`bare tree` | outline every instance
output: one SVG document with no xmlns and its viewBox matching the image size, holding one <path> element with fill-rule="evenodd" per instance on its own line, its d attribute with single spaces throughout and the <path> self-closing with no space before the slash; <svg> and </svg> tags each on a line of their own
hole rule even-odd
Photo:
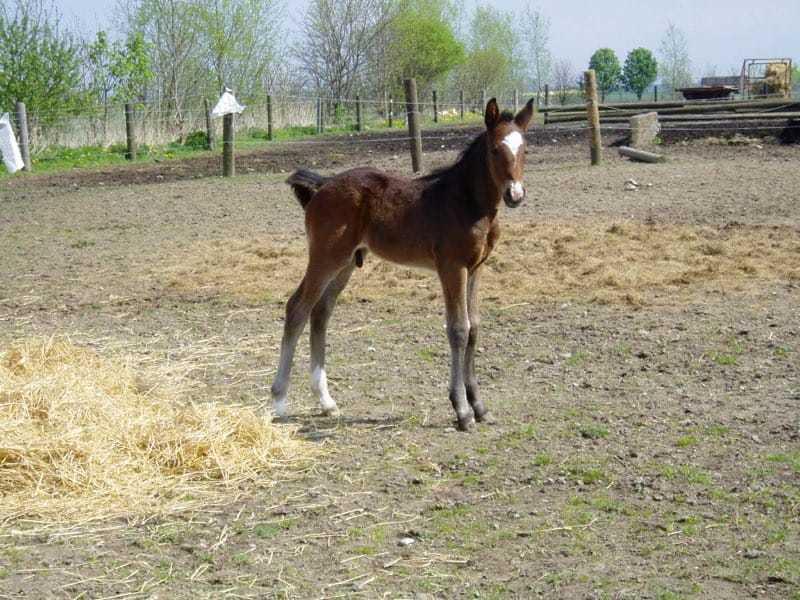
<svg viewBox="0 0 800 600">
<path fill-rule="evenodd" d="M 659 69 L 663 84 L 673 90 L 692 84 L 691 61 L 689 56 L 687 39 L 682 30 L 670 22 L 661 43 L 659 53 Z"/>
<path fill-rule="evenodd" d="M 570 61 L 566 59 L 556 60 L 553 66 L 553 73 L 552 80 L 561 104 L 566 104 L 569 90 L 574 87 L 577 75 Z"/>
<path fill-rule="evenodd" d="M 526 3 L 525 7 L 520 35 L 525 44 L 530 66 L 530 74 L 534 87 L 537 92 L 537 97 L 541 94 L 545 84 L 549 83 L 552 69 L 552 58 L 549 48 L 550 19 L 538 9 L 534 9 L 530 3 Z"/>
<path fill-rule="evenodd" d="M 201 38 L 201 60 L 213 74 L 215 87 L 220 90 L 224 86 L 233 87 L 241 97 L 256 97 L 263 93 L 263 81 L 276 59 L 282 16 L 282 5 L 280 0 L 196 0 L 197 21 Z"/>
<path fill-rule="evenodd" d="M 124 0 L 120 3 L 117 18 L 122 32 L 128 35 L 140 32 L 151 50 L 151 64 L 156 77 L 149 95 L 151 109 L 170 114 L 177 131 L 182 132 L 185 119 L 185 113 L 188 96 L 196 94 L 206 73 L 199 63 L 200 33 L 197 26 L 194 6 L 182 0 Z"/>
<path fill-rule="evenodd" d="M 389 20 L 390 3 L 385 0 L 312 0 L 305 14 L 301 40 L 295 49 L 296 58 L 304 67 L 317 88 L 333 96 L 335 103 L 352 95 L 368 65 L 368 59 Z"/>
</svg>

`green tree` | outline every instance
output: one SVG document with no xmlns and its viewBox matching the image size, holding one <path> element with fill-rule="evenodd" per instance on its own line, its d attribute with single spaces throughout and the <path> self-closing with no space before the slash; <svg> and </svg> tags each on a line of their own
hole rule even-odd
<svg viewBox="0 0 800 600">
<path fill-rule="evenodd" d="M 650 50 L 643 48 L 637 48 L 628 53 L 624 66 L 622 79 L 627 89 L 636 94 L 640 101 L 644 92 L 649 86 L 655 82 L 658 72 L 658 63 Z"/>
<path fill-rule="evenodd" d="M 148 46 L 141 32 L 131 33 L 125 42 L 109 43 L 107 32 L 99 31 L 94 42 L 87 46 L 87 61 L 89 72 L 88 90 L 105 106 L 114 98 L 123 101 L 142 99 L 145 95 L 147 84 L 154 78 Z"/>
<path fill-rule="evenodd" d="M 103 106 L 107 106 L 114 88 L 114 79 L 111 70 L 111 58 L 112 48 L 106 32 L 101 30 L 97 32 L 95 40 L 86 46 L 86 62 L 88 79 L 87 88 L 93 98 L 99 100 Z"/>
<path fill-rule="evenodd" d="M 467 46 L 468 50 L 466 59 L 458 74 L 458 85 L 473 98 L 479 97 L 483 89 L 495 93 L 518 83 L 521 78 L 522 64 L 518 58 L 519 38 L 515 29 L 512 15 L 490 6 L 476 6 L 471 20 Z"/>
<path fill-rule="evenodd" d="M 619 61 L 613 50 L 608 48 L 601 48 L 596 51 L 590 59 L 589 68 L 595 70 L 597 79 L 597 84 L 600 91 L 602 101 L 604 101 L 607 93 L 617 87 L 621 79 L 621 69 Z"/>
<path fill-rule="evenodd" d="M 115 84 L 114 93 L 116 97 L 123 101 L 138 100 L 144 100 L 147 86 L 154 78 L 148 46 L 142 33 L 137 32 L 130 35 L 124 44 L 116 43 L 111 58 L 110 69 Z"/>
<path fill-rule="evenodd" d="M 464 61 L 465 55 L 464 46 L 457 38 L 448 17 L 449 12 L 436 0 L 417 0 L 406 3 L 392 20 L 389 26 L 389 45 L 387 58 L 395 85 L 399 85 L 404 78 L 414 77 L 421 89 L 429 88 L 432 84 Z"/>
<path fill-rule="evenodd" d="M 193 0 L 194 18 L 201 51 L 201 63 L 213 78 L 213 88 L 218 94 L 224 86 L 232 87 L 241 98 L 262 98 L 267 73 L 274 63 L 280 41 L 280 24 L 283 9 L 279 0 Z"/>
<path fill-rule="evenodd" d="M 60 15 L 42 0 L 17 0 L 12 4 L 0 4 L 0 107 L 11 107 L 16 100 L 25 102 L 31 120 L 40 125 L 47 126 L 54 124 L 64 115 L 77 110 L 82 104 L 80 61 L 80 45 L 74 35 L 59 27 Z"/>
</svg>

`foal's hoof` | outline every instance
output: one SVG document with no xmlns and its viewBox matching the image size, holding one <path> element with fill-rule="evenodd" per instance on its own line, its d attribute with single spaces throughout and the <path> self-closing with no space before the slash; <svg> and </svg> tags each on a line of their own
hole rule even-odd
<svg viewBox="0 0 800 600">
<path fill-rule="evenodd" d="M 497 425 L 497 420 L 488 410 L 483 413 L 474 415 L 477 422 L 490 425 Z"/>
<path fill-rule="evenodd" d="M 337 405 L 332 407 L 324 408 L 322 410 L 322 415 L 326 417 L 340 417 L 341 413 Z"/>
<path fill-rule="evenodd" d="M 470 431 L 475 424 L 475 419 L 472 414 L 464 418 L 457 418 L 457 429 L 463 432 Z"/>
<path fill-rule="evenodd" d="M 288 402 L 284 399 L 279 399 L 274 401 L 272 409 L 273 421 L 280 422 L 286 422 L 288 413 Z"/>
</svg>

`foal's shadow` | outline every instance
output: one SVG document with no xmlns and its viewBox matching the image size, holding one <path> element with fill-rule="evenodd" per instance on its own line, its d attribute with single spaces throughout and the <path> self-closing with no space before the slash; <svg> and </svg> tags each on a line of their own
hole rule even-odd
<svg viewBox="0 0 800 600">
<path fill-rule="evenodd" d="M 318 414 L 303 414 L 291 415 L 274 421 L 277 425 L 286 424 L 299 426 L 298 435 L 309 441 L 320 441 L 337 437 L 337 431 L 341 428 L 370 428 L 379 429 L 397 427 L 404 419 L 398 416 L 388 416 L 381 418 L 343 416 L 332 417 L 317 413 Z"/>
</svg>

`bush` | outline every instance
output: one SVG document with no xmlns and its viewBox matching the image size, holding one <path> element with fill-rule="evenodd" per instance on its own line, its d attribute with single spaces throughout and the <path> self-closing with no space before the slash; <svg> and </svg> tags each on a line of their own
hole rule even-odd
<svg viewBox="0 0 800 600">
<path fill-rule="evenodd" d="M 205 150 L 208 146 L 208 137 L 205 131 L 198 130 L 192 132 L 187 135 L 185 141 L 183 142 L 183 146 L 195 150 Z"/>
<path fill-rule="evenodd" d="M 246 133 L 247 137 L 251 139 L 262 140 L 269 140 L 268 130 L 261 128 L 254 127 L 248 129 Z"/>
<path fill-rule="evenodd" d="M 127 143 L 117 143 L 111 144 L 108 148 L 108 152 L 112 154 L 119 154 L 124 156 L 127 152 Z M 146 156 L 150 154 L 150 147 L 146 144 L 140 144 L 136 146 L 136 152 L 138 157 Z"/>
</svg>

